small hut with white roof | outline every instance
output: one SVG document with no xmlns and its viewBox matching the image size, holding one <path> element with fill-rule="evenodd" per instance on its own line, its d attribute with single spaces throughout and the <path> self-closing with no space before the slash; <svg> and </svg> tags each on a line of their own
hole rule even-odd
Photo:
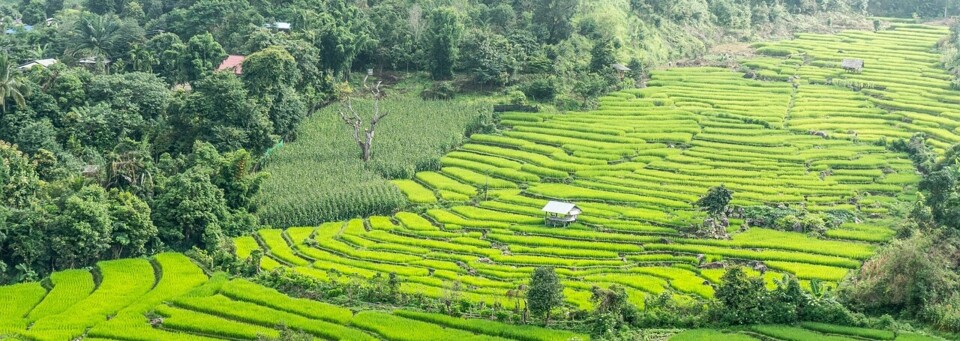
<svg viewBox="0 0 960 341">
<path fill-rule="evenodd" d="M 553 201 L 549 201 L 542 209 L 545 215 L 545 222 L 547 226 L 562 226 L 564 227 L 576 222 L 577 218 L 582 212 L 576 205 L 572 203 Z"/>
</svg>

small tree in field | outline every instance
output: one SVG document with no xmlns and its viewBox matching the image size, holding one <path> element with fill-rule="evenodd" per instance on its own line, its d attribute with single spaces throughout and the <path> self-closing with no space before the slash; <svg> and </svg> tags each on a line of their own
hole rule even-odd
<svg viewBox="0 0 960 341">
<path fill-rule="evenodd" d="M 728 205 L 732 199 L 733 192 L 721 184 L 720 186 L 711 188 L 706 195 L 699 199 L 696 203 L 698 207 L 707 212 L 712 216 L 719 216 L 725 212 Z"/>
<path fill-rule="evenodd" d="M 696 233 L 700 235 L 716 238 L 725 238 L 728 236 L 726 230 L 729 225 L 726 213 L 727 207 L 731 201 L 734 193 L 721 184 L 720 186 L 711 188 L 708 193 L 699 199 L 695 204 L 698 207 L 709 214 L 700 229 Z"/>
<path fill-rule="evenodd" d="M 563 300 L 563 287 L 553 267 L 541 267 L 536 269 L 531 279 L 529 289 L 527 293 L 527 306 L 534 315 L 544 316 L 544 324 L 549 323 L 550 313 L 552 309 L 562 304 Z"/>
<path fill-rule="evenodd" d="M 372 87 L 367 87 L 367 78 L 365 78 L 363 84 L 364 89 L 371 92 L 373 99 L 373 111 L 368 128 L 364 128 L 364 123 L 359 113 L 354 109 L 351 98 L 347 99 L 345 105 L 346 113 L 342 109 L 339 113 L 344 123 L 353 128 L 353 137 L 360 148 L 362 153 L 362 160 L 366 162 L 370 161 L 372 154 L 372 148 L 376 125 L 389 114 L 381 110 L 380 103 L 385 94 L 380 88 L 381 82 Z"/>
</svg>

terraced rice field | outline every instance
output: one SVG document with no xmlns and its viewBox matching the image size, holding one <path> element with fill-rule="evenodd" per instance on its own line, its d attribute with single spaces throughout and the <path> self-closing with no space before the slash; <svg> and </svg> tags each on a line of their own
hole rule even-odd
<svg viewBox="0 0 960 341">
<path fill-rule="evenodd" d="M 100 262 L 93 273 L 86 270 L 71 270 L 55 273 L 48 284 L 28 283 L 0 287 L 0 296 L 10 298 L 0 309 L 0 339 L 55 340 L 159 340 L 205 341 L 210 340 L 258 340 L 280 336 L 277 327 L 284 326 L 303 332 L 319 340 L 387 340 L 391 341 L 502 340 L 540 341 L 559 340 L 590 340 L 587 335 L 532 326 L 514 326 L 488 320 L 474 320 L 406 310 L 358 312 L 331 304 L 286 296 L 274 290 L 243 279 L 231 279 L 221 273 L 208 276 L 185 255 L 165 252 L 152 259 L 130 259 Z M 935 340 L 924 336 L 908 334 L 896 335 L 888 331 L 810 323 L 797 326 L 755 326 L 743 331 L 692 330 L 674 335 L 670 340 L 703 340 L 707 339 L 756 340 L 759 336 L 795 340 L 855 340 L 859 338 L 882 340 Z M 287 239 L 291 233 L 305 232 L 291 229 L 283 235 Z"/>
<path fill-rule="evenodd" d="M 947 72 L 935 66 L 938 56 L 932 49 L 946 28 L 901 25 L 880 33 L 848 32 L 835 36 L 802 35 L 797 39 L 763 46 L 792 51 L 787 57 L 758 57 L 742 63 L 759 71 L 763 79 L 747 79 L 742 72 L 717 68 L 679 68 L 653 72 L 648 88 L 623 91 L 604 97 L 597 111 L 565 113 L 508 113 L 501 115 L 502 134 L 473 136 L 470 142 L 443 157 L 440 172 L 420 172 L 411 180 L 400 180 L 395 183 L 419 208 L 414 211 L 293 229 L 265 231 L 241 244 L 267 250 L 266 266 L 289 266 L 325 280 L 329 270 L 363 278 L 390 271 L 404 277 L 403 290 L 440 298 L 455 283 L 464 284 L 464 298 L 508 307 L 518 304 L 512 295 L 537 266 L 554 266 L 565 280 L 567 304 L 590 310 L 589 287 L 617 283 L 627 286 L 634 303 L 669 290 L 684 296 L 710 298 L 724 270 L 699 268 L 700 259 L 746 264 L 762 261 L 770 270 L 764 275 L 770 283 L 788 273 L 798 276 L 808 286 L 810 279 L 834 284 L 874 254 L 878 246 L 894 235 L 882 222 L 898 204 L 912 200 L 919 179 L 909 158 L 873 143 L 881 138 L 906 138 L 923 131 L 940 147 L 955 142 L 953 112 Z M 802 207 L 811 212 L 847 211 L 868 221 L 844 224 L 820 237 L 756 227 L 741 232 L 739 220 L 733 219 L 730 241 L 686 238 L 681 230 L 704 219 L 691 205 L 711 187 L 722 184 L 735 191 L 733 205 L 744 207 L 767 205 Z M 579 223 L 567 228 L 545 228 L 540 209 L 549 200 L 574 201 L 584 210 Z M 866 58 L 868 70 L 861 74 L 846 73 L 837 64 L 840 57 Z M 887 102 L 923 104 L 937 110 L 910 111 Z M 877 83 L 859 92 L 844 86 L 852 81 Z M 828 137 L 810 133 L 826 130 Z"/>
<path fill-rule="evenodd" d="M 828 132 L 834 137 L 872 141 L 883 139 L 908 138 L 914 133 L 921 132 L 927 135 L 930 144 L 942 150 L 960 142 L 960 101 L 950 86 L 951 76 L 940 67 L 940 54 L 933 48 L 949 31 L 944 27 L 897 24 L 891 30 L 878 32 L 850 31 L 835 35 L 801 34 L 798 39 L 768 44 L 757 44 L 761 47 L 787 51 L 790 56 L 777 58 L 760 58 L 743 64 L 758 70 L 759 74 L 782 79 L 792 78 L 797 87 L 794 106 L 785 125 L 791 130 L 800 132 L 815 130 Z M 865 67 L 861 73 L 844 71 L 838 66 L 843 59 L 864 59 Z M 844 88 L 859 88 L 859 93 Z"/>
<path fill-rule="evenodd" d="M 683 68 L 654 71 L 647 87 L 603 96 L 599 110 L 567 113 L 506 113 L 501 116 L 502 133 L 473 136 L 468 143 L 443 157 L 440 171 L 418 173 L 411 179 L 394 182 L 413 205 L 408 211 L 309 226 L 265 230 L 235 240 L 238 257 L 246 258 L 256 249 L 264 250 L 263 269 L 286 267 L 326 282 L 345 276 L 366 278 L 390 272 L 402 277 L 401 291 L 439 298 L 456 289 L 462 298 L 508 309 L 522 303 L 516 294 L 537 266 L 554 266 L 564 283 L 566 304 L 589 310 L 591 286 L 625 285 L 631 301 L 642 308 L 645 297 L 673 291 L 676 299 L 710 299 L 725 270 L 700 268 L 702 262 L 764 263 L 770 270 L 763 274 L 769 285 L 786 274 L 796 275 L 807 287 L 813 279 L 830 285 L 841 280 L 895 235 L 885 222 L 905 202 L 913 201 L 919 176 L 908 158 L 873 142 L 926 134 L 930 143 L 941 151 L 960 141 L 960 101 L 949 87 L 949 74 L 937 66 L 936 41 L 947 34 L 946 28 L 895 24 L 892 30 L 880 32 L 845 32 L 835 36 L 801 35 L 795 40 L 757 45 L 760 56 L 741 63 L 759 78 L 744 78 L 744 72 L 717 68 Z M 81 335 L 113 340 L 184 339 L 251 339 L 259 335 L 276 336 L 275 325 L 282 322 L 323 339 L 449 340 L 454 339 L 489 339 L 556 340 L 585 336 L 535 329 L 524 329 L 413 312 L 352 312 L 341 307 L 290 298 L 248 282 L 216 276 L 209 278 L 182 256 L 169 254 L 152 260 L 127 260 L 101 263 L 97 277 L 83 271 L 57 273 L 46 287 L 36 283 L 0 287 L 0 297 L 17 297 L 17 301 L 0 307 L 0 331 L 42 340 L 62 340 Z M 740 219 L 731 219 L 730 240 L 694 239 L 681 232 L 705 218 L 691 205 L 711 187 L 722 184 L 735 191 L 733 206 L 800 206 L 811 212 L 848 212 L 862 219 L 826 232 L 822 237 L 761 227 L 740 229 Z M 676 341 L 719 337 L 792 340 L 909 339 L 923 337 L 818 324 L 795 326 L 757 326 L 731 335 L 705 329 L 677 334 Z M 544 227 L 541 208 L 549 200 L 574 201 L 583 211 L 578 223 L 566 228 Z M 864 73 L 848 73 L 838 66 L 843 57 L 867 60 Z M 160 328 L 151 328 L 145 312 L 161 317 Z"/>
<path fill-rule="evenodd" d="M 242 279 L 229 279 L 223 274 L 208 276 L 185 255 L 165 252 L 151 260 L 133 259 L 101 262 L 96 267 L 97 277 L 87 270 L 67 270 L 53 275 L 49 286 L 31 283 L 0 287 L 0 297 L 8 298 L 0 308 L 0 339 L 10 336 L 32 340 L 73 340 L 81 337 L 85 340 L 256 340 L 261 337 L 275 338 L 279 336 L 278 326 L 283 325 L 306 333 L 321 340 L 586 340 L 584 335 L 535 327 L 513 328 L 496 322 L 460 319 L 439 315 L 409 311 L 384 312 L 368 311 L 357 313 L 345 308 L 315 301 L 288 297 L 276 291 Z"/>
</svg>

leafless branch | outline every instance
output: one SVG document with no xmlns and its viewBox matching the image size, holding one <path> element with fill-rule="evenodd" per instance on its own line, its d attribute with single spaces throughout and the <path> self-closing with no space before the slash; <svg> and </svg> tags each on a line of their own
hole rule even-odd
<svg viewBox="0 0 960 341">
<path fill-rule="evenodd" d="M 370 120 L 369 128 L 363 128 L 363 120 L 357 111 L 353 108 L 351 99 L 349 98 L 345 101 L 344 110 L 339 111 L 339 115 L 345 124 L 353 127 L 353 136 L 358 145 L 361 149 L 364 161 L 369 161 L 371 156 L 371 151 L 376 125 L 384 118 L 388 116 L 388 112 L 382 110 L 380 104 L 385 95 L 381 88 L 382 82 L 378 82 L 375 86 L 370 87 L 367 83 L 369 76 L 365 76 L 362 85 L 365 91 L 369 91 L 373 96 L 374 100 L 373 105 L 373 114 Z"/>
</svg>

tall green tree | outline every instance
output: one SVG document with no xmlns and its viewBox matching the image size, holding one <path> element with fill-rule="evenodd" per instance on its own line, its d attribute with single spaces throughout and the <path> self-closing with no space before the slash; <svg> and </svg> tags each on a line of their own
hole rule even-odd
<svg viewBox="0 0 960 341">
<path fill-rule="evenodd" d="M 115 0 L 86 0 L 84 6 L 88 10 L 94 13 L 101 15 L 110 13 L 114 13 L 118 11 Z"/>
<path fill-rule="evenodd" d="M 220 151 L 227 151 L 245 149 L 257 154 L 261 153 L 273 145 L 272 126 L 265 108 L 258 106 L 248 93 L 240 79 L 231 73 L 218 72 L 209 75 L 194 84 L 193 90 L 187 97 L 184 104 L 174 113 L 177 117 L 173 118 L 177 125 L 170 127 L 182 149 L 192 147 L 194 141 L 200 140 L 210 142 Z"/>
<path fill-rule="evenodd" d="M 722 184 L 719 186 L 711 188 L 706 195 L 699 199 L 696 203 L 696 205 L 713 216 L 718 216 L 725 212 L 727 207 L 732 199 L 733 195 L 733 191 L 729 190 Z"/>
<path fill-rule="evenodd" d="M 299 84 L 301 77 L 297 62 L 290 53 L 281 47 L 276 46 L 264 49 L 248 56 L 243 65 L 243 79 L 249 92 L 260 100 L 260 104 L 268 107 L 268 114 L 274 128 L 273 133 L 286 137 L 293 134 L 297 125 L 307 113 L 307 109 L 293 86 Z"/>
<path fill-rule="evenodd" d="M 264 97 L 268 112 L 268 116 L 273 128 L 273 134 L 277 135 L 287 141 L 296 140 L 296 129 L 301 121 L 306 117 L 309 109 L 304 102 L 302 98 L 294 88 L 288 86 L 277 89 L 275 93 L 268 97 Z"/>
<path fill-rule="evenodd" d="M 533 31 L 537 32 L 540 40 L 549 44 L 556 44 L 563 40 L 568 38 L 573 32 L 573 25 L 572 20 L 578 8 L 579 0 L 535 0 L 534 8 L 532 19 Z"/>
<path fill-rule="evenodd" d="M 110 201 L 109 212 L 113 222 L 110 249 L 112 258 L 134 257 L 148 254 L 153 249 L 159 244 L 158 230 L 151 220 L 151 209 L 147 203 L 130 192 L 115 190 L 111 190 L 108 196 Z"/>
<path fill-rule="evenodd" d="M 45 7 L 45 11 L 46 17 L 50 18 L 54 16 L 58 12 L 62 10 L 64 6 L 64 0 L 44 0 Z"/>
<path fill-rule="evenodd" d="M 86 85 L 88 101 L 92 103 L 104 103 L 116 110 L 128 112 L 132 115 L 140 117 L 145 120 L 161 120 L 172 100 L 172 95 L 167 86 L 156 74 L 140 72 L 130 72 L 121 74 L 93 76 Z"/>
<path fill-rule="evenodd" d="M 477 30 L 468 36 L 466 46 L 472 52 L 464 56 L 464 65 L 473 71 L 475 80 L 482 84 L 505 85 L 510 82 L 512 76 L 519 72 L 520 64 L 518 56 L 522 54 L 521 50 L 505 37 L 499 34 L 483 30 Z"/>
<path fill-rule="evenodd" d="M 534 271 L 529 284 L 529 288 L 527 292 L 527 306 L 534 315 L 543 317 L 545 325 L 549 323 L 551 311 L 562 304 L 564 299 L 563 290 L 563 286 L 553 267 L 539 267 Z"/>
<path fill-rule="evenodd" d="M 185 63 L 188 80 L 193 81 L 199 80 L 205 76 L 214 72 L 216 67 L 227 57 L 227 53 L 208 31 L 190 38 L 187 44 Z"/>
<path fill-rule="evenodd" d="M 289 39 L 281 42 L 285 50 L 287 50 L 297 63 L 297 67 L 300 75 L 300 82 L 294 85 L 297 94 L 303 101 L 307 107 L 308 112 L 312 112 L 331 99 L 335 96 L 332 74 L 324 70 L 321 61 L 321 53 L 319 49 L 312 44 L 302 40 L 295 40 Z"/>
<path fill-rule="evenodd" d="M 18 106 L 25 106 L 25 99 L 24 95 L 26 88 L 22 81 L 16 73 L 15 65 L 6 53 L 0 55 L 0 108 L 0 112 L 6 113 L 8 107 L 7 102 L 12 101 Z"/>
<path fill-rule="evenodd" d="M 277 92 L 279 89 L 297 84 L 300 80 L 300 72 L 297 66 L 297 62 L 291 54 L 282 47 L 278 46 L 272 46 L 247 56 L 243 63 L 243 80 L 246 85 L 249 92 L 257 96 L 261 96 Z"/>
<path fill-rule="evenodd" d="M 408 67 L 414 63 L 414 54 L 417 46 L 409 19 L 411 15 L 404 0 L 389 0 L 378 3 L 370 9 L 370 22 L 374 25 L 373 35 L 376 39 L 376 43 L 373 49 L 370 62 L 380 68 L 398 69 L 402 67 Z"/>
<path fill-rule="evenodd" d="M 428 58 L 432 78 L 436 80 L 443 80 L 453 78 L 453 70 L 459 57 L 459 45 L 464 33 L 465 28 L 461 14 L 451 7 L 440 7 L 430 13 L 429 18 L 430 21 L 426 35 L 427 42 Z"/>
<path fill-rule="evenodd" d="M 720 307 L 716 310 L 717 318 L 725 323 L 736 325 L 759 323 L 769 322 L 769 310 L 770 294 L 766 288 L 763 279 L 759 277 L 749 277 L 741 267 L 734 267 L 726 272 L 722 277 L 721 284 L 714 294 Z"/>
<path fill-rule="evenodd" d="M 124 56 L 137 44 L 144 42 L 144 29 L 132 21 L 122 21 L 115 14 L 99 15 L 86 13 L 80 15 L 73 28 L 68 43 L 67 53 L 78 59 L 94 58 L 99 69 L 106 70 L 108 63 L 114 59 Z"/>
<path fill-rule="evenodd" d="M 81 188 L 74 193 L 68 194 L 61 198 L 55 210 L 53 220 L 48 231 L 50 247 L 55 257 L 54 265 L 56 269 L 71 268 L 91 264 L 102 258 L 110 247 L 113 226 L 105 191 L 99 185 L 88 185 Z"/>
<path fill-rule="evenodd" d="M 224 238 L 222 225 L 228 218 L 228 211 L 222 191 L 212 183 L 211 176 L 212 170 L 202 166 L 196 166 L 174 176 L 165 184 L 163 192 L 157 197 L 152 213 L 152 217 L 157 227 L 160 237 L 164 243 L 179 249 L 185 249 L 195 246 L 208 249 L 218 247 Z"/>
<path fill-rule="evenodd" d="M 606 39 L 595 43 L 595 44 L 591 52 L 591 58 L 590 65 L 591 71 L 598 73 L 612 73 L 611 65 L 618 62 L 616 53 L 617 45 L 613 39 Z"/>
<path fill-rule="evenodd" d="M 42 23 L 46 20 L 46 9 L 43 1 L 36 0 L 32 0 L 24 3 L 21 7 L 21 19 L 24 24 L 35 25 Z"/>
<path fill-rule="evenodd" d="M 185 59 L 187 55 L 187 47 L 177 35 L 169 32 L 164 32 L 150 38 L 145 44 L 145 48 L 153 57 L 153 70 L 168 82 L 173 84 L 181 82 L 184 78 L 185 70 Z"/>
<path fill-rule="evenodd" d="M 40 182 L 34 166 L 26 156 L 13 145 L 0 140 L 0 206 L 5 206 L 15 208 L 25 208 L 34 203 L 40 190 Z"/>
<path fill-rule="evenodd" d="M 198 1 L 180 2 L 174 1 L 174 6 L 190 4 L 187 8 L 177 8 L 163 17 L 165 26 L 168 31 L 183 37 L 191 37 L 208 33 L 227 50 L 233 53 L 242 53 L 248 39 L 254 31 L 263 26 L 264 22 L 263 16 L 259 13 L 252 2 L 243 0 L 196 0 Z"/>
<path fill-rule="evenodd" d="M 303 4 L 297 15 L 299 19 L 293 22 L 296 26 L 303 27 L 303 31 L 298 34 L 303 40 L 312 43 L 321 53 L 320 59 L 321 69 L 332 73 L 338 77 L 347 77 L 358 55 L 363 51 L 372 47 L 375 41 L 370 32 L 373 25 L 369 21 L 366 12 L 360 9 L 354 2 L 345 0 L 331 0 L 322 2 Z"/>
</svg>

